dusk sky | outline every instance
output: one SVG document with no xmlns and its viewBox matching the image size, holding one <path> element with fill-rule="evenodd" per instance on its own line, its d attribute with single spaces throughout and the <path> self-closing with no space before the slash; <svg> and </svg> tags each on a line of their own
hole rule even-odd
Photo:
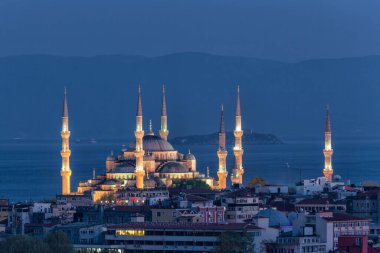
<svg viewBox="0 0 380 253">
<path fill-rule="evenodd" d="M 232 1 L 221 0 L 213 1 L 194 0 L 190 1 L 140 1 L 118 0 L 111 1 L 97 0 L 70 0 L 64 1 L 52 0 L 48 1 L 38 0 L 0 0 L 0 56 L 27 54 L 51 54 L 55 55 L 88 56 L 110 54 L 134 54 L 148 56 L 156 56 L 172 53 L 192 51 L 225 55 L 244 56 L 285 61 L 297 61 L 315 58 L 334 58 L 380 54 L 380 2 L 372 0 L 307 1 L 303 0 L 279 1 L 254 1 L 250 0 Z"/>
<path fill-rule="evenodd" d="M 0 85 L 5 92 L 0 92 L 0 114 L 8 123 L 0 127 L 0 138 L 58 138 L 63 87 L 68 85 L 71 123 L 74 137 L 133 138 L 136 91 L 138 82 L 142 82 L 144 98 L 144 125 L 153 118 L 153 125 L 158 128 L 162 82 L 167 83 L 171 137 L 191 134 L 210 133 L 217 130 L 220 104 L 225 103 L 226 119 L 233 119 L 236 85 L 242 86 L 243 127 L 282 136 L 322 136 L 326 103 L 332 107 L 332 122 L 335 136 L 380 136 L 380 116 L 378 95 L 380 91 L 380 1 L 359 0 L 315 1 L 297 0 L 281 1 L 173 0 L 152 1 L 56 0 L 0 0 Z M 227 129 L 232 130 L 232 125 L 227 121 Z M 124 117 L 118 119 L 121 110 Z"/>
</svg>

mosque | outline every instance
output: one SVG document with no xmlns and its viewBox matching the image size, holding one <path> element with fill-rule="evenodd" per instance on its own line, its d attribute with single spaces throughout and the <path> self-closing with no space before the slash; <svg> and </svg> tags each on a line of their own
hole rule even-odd
<svg viewBox="0 0 380 253">
<path fill-rule="evenodd" d="M 61 152 L 62 162 L 61 174 L 62 180 L 62 195 L 81 194 L 91 191 L 93 195 L 93 200 L 95 201 L 111 193 L 115 193 L 120 190 L 151 191 L 172 186 L 176 181 L 185 180 L 197 180 L 202 181 L 209 185 L 212 189 L 223 190 L 227 188 L 227 179 L 228 173 L 226 159 L 228 152 L 226 148 L 226 137 L 224 123 L 224 113 L 222 105 L 219 132 L 219 146 L 216 151 L 219 162 L 217 179 L 210 177 L 209 172 L 205 176 L 197 171 L 195 156 L 189 152 L 188 154 L 183 154 L 177 151 L 168 141 L 169 130 L 168 129 L 168 119 L 166 103 L 165 86 L 163 86 L 161 111 L 161 125 L 158 136 L 154 132 L 150 121 L 148 133 L 143 130 L 143 121 L 142 98 L 141 89 L 139 84 L 138 95 L 138 101 L 136 115 L 136 127 L 134 132 L 135 140 L 128 147 L 124 149 L 117 155 L 111 154 L 106 159 L 106 165 L 105 174 L 98 175 L 85 182 L 80 182 L 76 193 L 72 193 L 70 189 L 70 177 L 72 172 L 70 168 L 69 160 L 71 153 L 69 146 L 69 139 L 70 135 L 67 96 L 66 89 L 64 95 L 61 138 L 62 138 L 62 148 Z M 236 106 L 235 125 L 235 145 L 233 149 L 233 154 L 235 158 L 235 163 L 230 178 L 233 187 L 239 187 L 243 182 L 244 168 L 243 170 L 242 159 L 243 154 L 242 141 L 243 131 L 241 125 L 240 91 L 238 86 Z"/>
<path fill-rule="evenodd" d="M 161 113 L 161 125 L 158 136 L 153 132 L 151 121 L 146 135 L 143 129 L 143 117 L 141 89 L 139 84 L 138 93 L 138 101 L 136 115 L 135 141 L 130 144 L 127 149 L 123 149 L 116 157 L 112 154 L 106 158 L 106 168 L 104 174 L 98 175 L 85 182 L 80 182 L 76 192 L 71 192 L 70 179 L 72 172 L 70 166 L 70 155 L 69 140 L 70 136 L 68 106 L 66 88 L 64 94 L 61 137 L 62 141 L 62 148 L 61 152 L 62 162 L 61 174 L 62 180 L 62 195 L 79 195 L 91 192 L 95 202 L 104 196 L 122 191 L 128 191 L 133 194 L 144 191 L 143 195 L 149 194 L 153 195 L 162 194 L 156 189 L 165 189 L 172 186 L 176 181 L 191 180 L 203 181 L 213 189 L 218 190 L 225 190 L 227 186 L 228 171 L 226 160 L 228 153 L 226 146 L 226 136 L 224 124 L 224 111 L 222 105 L 220 119 L 218 147 L 216 152 L 219 163 L 217 173 L 217 179 L 210 176 L 208 170 L 205 176 L 197 171 L 195 156 L 191 153 L 183 154 L 177 151 L 168 141 L 169 134 L 165 90 L 165 86 L 163 86 Z M 242 140 L 243 132 L 241 122 L 240 91 L 238 86 L 237 93 L 234 136 L 235 142 L 233 153 L 235 160 L 230 179 L 232 188 L 239 188 L 243 183 L 244 170 L 242 161 L 243 153 Z M 333 171 L 332 166 L 332 154 L 330 118 L 329 108 L 327 108 L 326 115 L 324 161 L 323 174 L 327 182 L 332 182 Z"/>
</svg>

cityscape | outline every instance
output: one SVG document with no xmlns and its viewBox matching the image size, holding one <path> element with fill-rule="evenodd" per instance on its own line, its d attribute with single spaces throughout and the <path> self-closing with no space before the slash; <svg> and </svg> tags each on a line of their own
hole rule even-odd
<svg viewBox="0 0 380 253">
<path fill-rule="evenodd" d="M 3 120 L 0 131 L 0 253 L 182 253 L 189 252 L 212 253 L 380 253 L 380 144 L 377 133 L 380 72 L 380 38 L 377 34 L 380 5 L 338 1 L 341 5 L 339 11 L 332 2 L 309 3 L 284 1 L 275 6 L 257 1 L 228 2 L 196 1 L 189 3 L 171 1 L 111 1 L 107 4 L 97 0 L 80 3 L 38 0 L 35 5 L 21 1 L 0 1 L 0 57 L 0 111 Z M 284 34 L 282 23 L 290 30 Z M 251 34 L 241 27 L 253 29 Z M 318 38 L 328 38 L 327 43 Z"/>
</svg>

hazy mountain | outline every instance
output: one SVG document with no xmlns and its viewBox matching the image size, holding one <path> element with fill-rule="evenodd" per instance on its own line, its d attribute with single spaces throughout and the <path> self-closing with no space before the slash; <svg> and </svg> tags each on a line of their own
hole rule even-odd
<svg viewBox="0 0 380 253">
<path fill-rule="evenodd" d="M 213 134 L 197 135 L 193 135 L 180 137 L 176 137 L 170 140 L 170 144 L 177 145 L 183 144 L 188 145 L 218 145 L 218 139 L 219 133 L 211 133 Z M 245 145 L 260 144 L 258 145 L 273 144 L 283 144 L 282 140 L 272 134 L 254 133 L 251 131 L 245 131 L 243 137 L 243 142 Z M 230 146 L 234 146 L 234 134 L 231 130 L 231 132 L 226 132 L 226 145 Z"/>
<path fill-rule="evenodd" d="M 161 98 L 161 86 L 164 81 L 167 86 L 167 100 L 170 137 L 209 133 L 218 130 L 220 105 L 224 102 L 225 112 L 226 128 L 232 131 L 234 124 L 236 85 L 240 83 L 243 120 L 243 127 L 259 132 L 273 133 L 281 137 L 294 136 L 310 136 L 323 138 L 325 114 L 324 108 L 326 104 L 330 104 L 331 110 L 333 136 L 380 136 L 380 130 L 378 126 L 380 122 L 380 56 L 373 56 L 357 58 L 312 60 L 298 63 L 284 63 L 250 58 L 221 56 L 198 53 L 183 53 L 151 58 L 131 56 L 66 57 L 37 55 L 0 58 L 0 113 L 2 121 L 0 125 L 0 138 L 59 138 L 63 91 L 64 85 L 68 86 L 70 125 L 73 138 L 118 138 L 129 139 L 133 138 L 138 82 L 142 83 L 144 123 L 147 130 L 149 118 L 153 120 L 153 127 L 157 133 L 159 125 Z"/>
</svg>

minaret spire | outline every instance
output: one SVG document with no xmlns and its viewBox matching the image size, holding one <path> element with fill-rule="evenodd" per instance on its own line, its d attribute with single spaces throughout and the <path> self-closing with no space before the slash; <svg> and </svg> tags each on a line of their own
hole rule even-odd
<svg viewBox="0 0 380 253">
<path fill-rule="evenodd" d="M 141 86 L 139 82 L 138 91 L 138 103 L 137 107 L 136 116 L 141 116 L 142 118 L 142 106 L 141 91 Z"/>
<path fill-rule="evenodd" d="M 165 84 L 163 84 L 162 89 L 162 105 L 161 116 L 167 116 L 166 103 L 166 97 Z"/>
<path fill-rule="evenodd" d="M 221 108 L 221 115 L 220 122 L 219 133 L 225 133 L 225 129 L 224 118 L 224 108 L 222 103 Z"/>
<path fill-rule="evenodd" d="M 150 118 L 149 123 L 149 131 L 148 135 L 154 135 L 153 129 L 152 126 L 152 121 Z"/>
<path fill-rule="evenodd" d="M 329 109 L 330 111 L 328 104 L 326 107 L 326 121 L 325 132 L 329 132 L 331 133 L 330 117 L 330 114 Z"/>
<path fill-rule="evenodd" d="M 68 112 L 67 97 L 67 89 L 68 88 L 64 87 L 64 95 L 63 110 L 62 117 L 68 117 Z"/>
<path fill-rule="evenodd" d="M 143 161 L 144 153 L 145 153 L 143 147 L 143 140 L 144 134 L 143 127 L 142 108 L 141 87 L 139 83 L 138 92 L 138 100 L 136 118 L 136 128 L 135 132 L 136 144 L 135 156 L 136 162 L 135 170 L 136 186 L 139 190 L 144 188 L 144 179 L 145 173 Z"/>
<path fill-rule="evenodd" d="M 244 171 L 242 164 L 242 158 L 244 151 L 242 147 L 242 139 L 243 133 L 241 123 L 241 117 L 240 96 L 240 88 L 238 85 L 237 90 L 236 115 L 235 116 L 235 129 L 234 133 L 235 139 L 234 153 L 235 159 L 235 164 L 232 172 L 231 179 L 233 186 L 237 187 L 241 185 L 242 183 Z"/>
<path fill-rule="evenodd" d="M 236 112 L 236 116 L 241 116 L 241 112 L 240 101 L 240 87 L 238 84 L 237 89 L 237 97 Z"/>
<path fill-rule="evenodd" d="M 167 140 L 169 133 L 167 125 L 167 117 L 166 100 L 166 95 L 165 84 L 163 84 L 162 91 L 162 100 L 161 117 L 161 128 L 159 132 L 161 138 L 165 140 Z"/>
<path fill-rule="evenodd" d="M 61 155 L 62 159 L 62 166 L 60 174 L 61 174 L 62 180 L 62 194 L 70 194 L 71 190 L 70 189 L 70 177 L 72 173 L 70 167 L 70 163 L 69 159 L 71 154 L 71 151 L 69 147 L 69 139 L 70 135 L 69 126 L 68 108 L 67 97 L 67 91 L 65 86 L 64 95 L 63 107 L 62 120 L 62 129 L 61 133 L 62 143 Z"/>
<path fill-rule="evenodd" d="M 226 166 L 226 161 L 227 153 L 225 141 L 226 136 L 225 132 L 224 117 L 224 110 L 223 105 L 222 103 L 221 110 L 220 122 L 219 131 L 219 147 L 217 153 L 219 163 L 217 175 L 218 175 L 218 188 L 222 190 L 227 188 L 226 187 L 226 179 L 228 174 Z"/>
<path fill-rule="evenodd" d="M 330 110 L 328 105 L 326 108 L 326 116 L 325 135 L 325 147 L 323 151 L 324 155 L 324 160 L 325 158 L 323 173 L 327 180 L 327 181 L 331 182 L 332 180 L 333 171 L 332 166 L 332 159 L 333 151 L 331 143 L 331 134 L 330 115 Z"/>
</svg>

